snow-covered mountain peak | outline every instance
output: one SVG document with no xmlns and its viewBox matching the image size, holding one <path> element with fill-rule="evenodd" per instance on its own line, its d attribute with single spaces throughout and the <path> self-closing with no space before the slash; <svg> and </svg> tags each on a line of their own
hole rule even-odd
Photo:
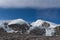
<svg viewBox="0 0 60 40">
<path fill-rule="evenodd" d="M 36 27 L 40 28 L 41 29 L 45 29 L 45 33 L 46 31 L 45 36 L 50 36 L 54 35 L 55 31 L 55 28 L 60 26 L 60 25 L 57 24 L 52 22 L 47 21 L 39 19 L 36 21 L 31 23 L 32 27 L 31 26 L 30 31 L 36 29 L 34 28 L 38 29 Z"/>
<path fill-rule="evenodd" d="M 32 31 L 39 28 L 39 31 L 41 29 L 42 30 L 44 29 L 44 31 L 45 33 L 44 33 L 45 36 L 53 36 L 55 32 L 55 30 L 57 26 L 59 28 L 60 27 L 60 24 L 56 24 L 57 23 L 49 22 L 49 21 L 45 21 L 45 20 L 38 19 L 37 21 L 33 22 L 30 24 L 28 22 L 22 19 L 15 19 L 15 20 L 6 20 L 6 21 L 0 21 L 0 28 L 3 28 L 7 33 L 12 33 L 14 32 L 17 33 L 18 31 L 16 31 L 14 29 L 19 30 L 20 33 L 22 32 L 20 31 L 21 27 L 25 27 L 23 29 L 26 28 L 27 30 L 26 30 L 28 34 Z M 6 25 L 3 24 L 7 22 L 8 24 Z M 11 25 L 14 25 L 14 26 L 10 27 Z M 18 25 L 17 27 L 16 25 Z M 38 33 L 38 30 L 37 30 Z M 40 31 L 39 32 L 41 33 Z M 6 27 L 8 27 L 6 28 Z M 16 24 L 16 25 L 15 24 Z M 18 24 L 19 24 L 19 25 Z M 16 27 L 15 26 L 16 26 Z M 59 29 L 58 29 L 59 30 Z"/>
<path fill-rule="evenodd" d="M 44 21 L 40 19 L 36 21 L 31 23 L 32 26 L 41 26 Z"/>
<path fill-rule="evenodd" d="M 32 26 L 36 27 L 43 26 L 41 25 L 45 22 L 50 25 L 49 28 L 55 28 L 56 26 L 60 26 L 60 25 L 59 25 L 55 23 L 43 20 L 39 19 L 36 21 L 31 23 Z"/>
<path fill-rule="evenodd" d="M 12 20 L 9 24 L 8 22 L 8 25 L 14 24 L 18 24 L 22 25 L 23 24 L 27 24 L 28 26 L 28 22 L 24 21 L 26 20 L 20 19 L 14 19 L 16 20 Z"/>
</svg>

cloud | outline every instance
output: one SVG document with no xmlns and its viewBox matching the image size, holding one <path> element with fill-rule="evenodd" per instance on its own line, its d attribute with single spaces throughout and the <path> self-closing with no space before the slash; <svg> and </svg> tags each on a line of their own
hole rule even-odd
<svg viewBox="0 0 60 40">
<path fill-rule="evenodd" d="M 35 7 L 39 8 L 44 7 L 42 8 L 53 7 L 60 7 L 60 0 L 0 0 L 0 7 L 7 8 L 11 8 L 9 7 L 15 8 L 28 7 Z"/>
</svg>

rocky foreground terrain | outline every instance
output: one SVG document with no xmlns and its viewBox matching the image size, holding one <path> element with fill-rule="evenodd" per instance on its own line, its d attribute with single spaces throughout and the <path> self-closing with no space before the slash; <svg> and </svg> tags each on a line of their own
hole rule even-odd
<svg viewBox="0 0 60 40">
<path fill-rule="evenodd" d="M 0 40 L 60 40 L 60 24 L 56 24 L 48 21 L 40 20 L 40 19 L 36 21 L 29 24 L 28 22 L 22 19 L 15 19 L 17 20 L 12 20 L 7 22 L 5 21 L 6 22 L 1 22 L 0 25 Z"/>
<path fill-rule="evenodd" d="M 26 34 L 14 33 L 8 33 L 3 31 L 3 29 L 1 29 L 0 32 L 0 40 L 60 40 L 60 36 L 46 36 L 36 35 L 32 34 L 34 35 L 30 34 Z"/>
<path fill-rule="evenodd" d="M 43 36 L 35 35 L 31 35 L 21 34 L 23 35 L 19 34 L 15 34 L 15 33 L 12 34 L 8 33 L 10 34 L 5 33 L 1 33 L 3 34 L 0 34 L 0 40 L 60 40 L 60 36 Z"/>
<path fill-rule="evenodd" d="M 29 34 L 25 34 L 13 33 L 7 33 L 0 30 L 0 40 L 60 40 L 60 36 L 47 36 L 35 35 Z"/>
</svg>

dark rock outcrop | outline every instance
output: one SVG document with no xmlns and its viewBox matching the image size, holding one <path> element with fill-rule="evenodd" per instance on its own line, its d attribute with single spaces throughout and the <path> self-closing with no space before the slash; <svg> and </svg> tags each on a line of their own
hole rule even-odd
<svg viewBox="0 0 60 40">
<path fill-rule="evenodd" d="M 4 22 L 5 29 L 6 28 L 8 27 L 8 23 L 6 22 Z"/>
<path fill-rule="evenodd" d="M 60 35 L 60 26 L 58 26 L 55 28 L 56 34 L 56 35 Z"/>
<path fill-rule="evenodd" d="M 51 25 L 49 23 L 45 22 L 41 25 L 44 27 L 49 27 Z"/>
<path fill-rule="evenodd" d="M 16 31 L 20 31 L 24 34 L 29 28 L 29 27 L 31 27 L 26 24 L 21 24 L 23 25 L 17 24 L 11 24 L 13 25 L 8 25 L 9 27 Z"/>
<path fill-rule="evenodd" d="M 0 28 L 0 34 L 3 34 L 7 33 L 3 28 Z"/>
<path fill-rule="evenodd" d="M 41 29 L 37 27 L 30 31 L 30 34 L 37 35 L 44 35 L 45 33 L 45 29 Z"/>
</svg>

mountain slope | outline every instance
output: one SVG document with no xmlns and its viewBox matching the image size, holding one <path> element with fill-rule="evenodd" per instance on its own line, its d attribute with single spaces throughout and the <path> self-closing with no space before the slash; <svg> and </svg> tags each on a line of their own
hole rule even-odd
<svg viewBox="0 0 60 40">
<path fill-rule="evenodd" d="M 2 28 L 8 33 L 14 33 L 12 32 L 17 33 L 18 31 L 16 30 L 19 30 L 20 34 L 23 30 L 23 34 L 25 31 L 28 35 L 29 33 L 30 35 L 31 31 L 35 30 L 38 35 L 40 32 L 40 35 L 43 29 L 43 34 L 46 36 L 51 36 L 55 35 L 56 31 L 55 32 L 55 28 L 60 26 L 60 24 L 58 24 L 51 22 L 39 19 L 37 21 L 33 22 L 30 24 L 26 21 L 22 19 L 14 19 L 16 20 L 12 20 L 8 21 L 9 20 L 5 21 L 1 21 L 0 28 Z M 4 24 L 4 23 L 9 23 L 5 25 Z M 8 26 L 9 24 L 10 26 L 11 27 Z M 15 29 L 15 30 L 14 31 L 14 29 Z M 59 30 L 59 29 L 58 28 L 58 30 Z M 39 32 L 39 30 L 40 30 L 40 31 Z"/>
<path fill-rule="evenodd" d="M 46 21 L 40 19 L 36 21 L 31 23 L 32 27 L 31 26 L 30 31 L 32 31 L 38 28 L 35 27 L 37 27 L 41 29 L 45 29 L 45 36 L 51 36 L 55 35 L 56 32 L 54 28 L 58 27 L 59 25 L 60 27 L 60 25 L 56 24 L 52 22 Z M 39 30 L 35 31 L 38 32 L 38 31 Z M 58 30 L 59 30 L 59 29 L 58 28 Z"/>
</svg>

